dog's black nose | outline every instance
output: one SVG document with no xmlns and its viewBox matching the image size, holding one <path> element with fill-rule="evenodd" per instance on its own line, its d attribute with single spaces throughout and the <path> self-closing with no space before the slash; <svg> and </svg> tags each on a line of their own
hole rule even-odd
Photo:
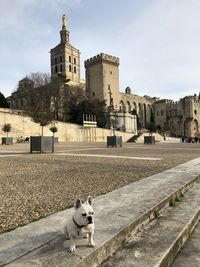
<svg viewBox="0 0 200 267">
<path fill-rule="evenodd" d="M 92 216 L 88 216 L 87 218 L 89 223 L 92 223 Z"/>
</svg>

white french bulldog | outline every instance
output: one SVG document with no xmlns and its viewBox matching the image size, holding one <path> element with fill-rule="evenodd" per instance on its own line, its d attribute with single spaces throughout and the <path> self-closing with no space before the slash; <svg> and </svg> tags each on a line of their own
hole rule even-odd
<svg viewBox="0 0 200 267">
<path fill-rule="evenodd" d="M 94 248 L 95 244 L 93 238 L 95 225 L 94 227 L 94 220 L 93 216 L 94 212 L 92 206 L 92 200 L 91 196 L 88 196 L 87 201 L 84 203 L 81 202 L 81 199 L 76 199 L 74 203 L 75 212 L 74 213 L 72 217 L 68 219 L 65 229 L 66 237 L 66 239 L 70 239 L 69 253 L 70 252 L 74 252 L 76 247 L 75 244 L 75 239 L 85 238 L 89 237 L 89 246 Z"/>
</svg>

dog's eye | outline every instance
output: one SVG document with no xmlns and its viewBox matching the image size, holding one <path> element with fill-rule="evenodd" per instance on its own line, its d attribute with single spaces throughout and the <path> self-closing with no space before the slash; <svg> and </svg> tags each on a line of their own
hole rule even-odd
<svg viewBox="0 0 200 267">
<path fill-rule="evenodd" d="M 85 216 L 88 214 L 84 213 L 81 215 L 85 217 Z"/>
<path fill-rule="evenodd" d="M 95 212 L 90 212 L 91 215 L 95 214 L 93 213 Z"/>
</svg>

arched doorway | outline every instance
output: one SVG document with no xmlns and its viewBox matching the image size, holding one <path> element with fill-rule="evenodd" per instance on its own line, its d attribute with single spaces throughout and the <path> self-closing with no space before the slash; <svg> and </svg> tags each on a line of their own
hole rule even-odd
<svg viewBox="0 0 200 267">
<path fill-rule="evenodd" d="M 133 106 L 132 113 L 136 115 L 138 114 L 137 105 L 134 101 L 133 104 Z"/>
<path fill-rule="evenodd" d="M 193 136 L 194 136 L 198 135 L 199 131 L 198 122 L 196 119 L 193 121 L 193 126 L 192 124 L 193 130 L 193 134 L 194 132 Z"/>
<path fill-rule="evenodd" d="M 147 122 L 147 115 L 146 108 L 146 104 L 143 104 L 143 109 L 144 113 L 143 120 L 143 127 L 146 128 L 147 124 L 146 126 Z"/>
</svg>

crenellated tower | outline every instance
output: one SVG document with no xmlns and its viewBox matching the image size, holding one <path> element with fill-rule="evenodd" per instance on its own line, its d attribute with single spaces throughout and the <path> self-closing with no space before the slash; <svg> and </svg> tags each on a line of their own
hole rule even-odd
<svg viewBox="0 0 200 267">
<path fill-rule="evenodd" d="M 102 53 L 85 61 L 86 77 L 86 93 L 89 99 L 96 98 L 102 100 L 106 100 L 106 106 L 114 106 L 118 104 L 119 92 L 119 58 L 106 54 Z"/>
</svg>

